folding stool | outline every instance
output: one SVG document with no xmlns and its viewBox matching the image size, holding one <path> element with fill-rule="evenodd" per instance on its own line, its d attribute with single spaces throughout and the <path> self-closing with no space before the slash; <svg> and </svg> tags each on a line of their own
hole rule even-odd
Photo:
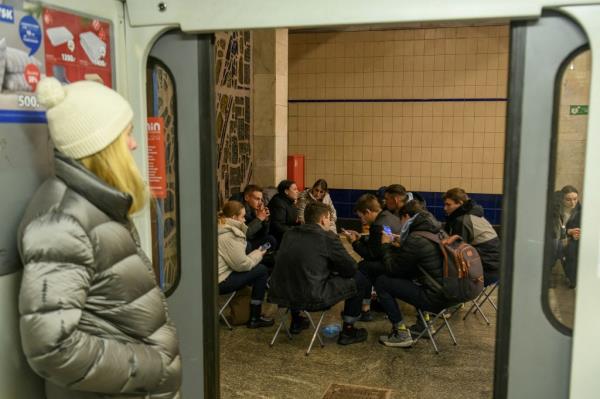
<svg viewBox="0 0 600 399">
<path fill-rule="evenodd" d="M 321 310 L 321 315 L 316 326 L 309 312 L 304 310 L 302 311 L 307 317 L 314 331 L 309 345 L 305 354 L 307 357 L 311 350 L 314 343 L 315 339 L 318 339 L 321 347 L 324 347 L 324 343 L 320 335 L 319 331 L 323 321 L 324 317 L 328 310 L 329 309 Z M 291 341 L 292 335 L 286 323 L 287 315 L 291 310 L 287 307 L 283 313 L 279 308 L 278 312 L 280 316 L 280 320 L 279 324 L 271 341 L 269 345 L 272 348 L 282 327 L 285 328 L 286 334 Z"/>
<path fill-rule="evenodd" d="M 229 304 L 233 299 L 237 293 L 237 291 L 235 291 L 230 294 L 222 307 L 220 308 L 219 313 L 220 318 L 223 320 L 229 329 L 229 330 L 233 330 L 233 328 L 223 313 Z"/>
<path fill-rule="evenodd" d="M 436 353 L 439 354 L 438 346 L 435 337 L 444 327 L 447 327 L 449 334 L 455 345 L 458 345 L 452 329 L 446 316 L 450 311 L 446 308 L 438 312 L 430 312 L 426 311 L 424 312 L 417 308 L 418 316 L 422 323 L 426 328 L 419 333 L 413 340 L 413 345 L 422 337 L 426 334 L 429 338 Z M 443 324 L 442 324 L 433 332 L 433 324 L 438 320 L 443 320 Z M 424 315 L 426 313 L 434 317 L 428 322 L 427 322 Z"/>
<path fill-rule="evenodd" d="M 470 314 L 474 314 L 477 312 L 479 312 L 489 326 L 491 324 L 489 320 L 481 308 L 484 303 L 488 302 L 497 312 L 497 306 L 489 296 L 494 292 L 498 286 L 498 282 L 495 282 L 485 287 L 481 293 L 472 301 L 472 305 L 468 310 L 463 318 L 464 321 Z"/>
</svg>

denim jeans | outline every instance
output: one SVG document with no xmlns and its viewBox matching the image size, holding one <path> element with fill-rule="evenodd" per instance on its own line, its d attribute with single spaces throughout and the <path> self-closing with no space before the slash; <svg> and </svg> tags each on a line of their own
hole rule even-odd
<svg viewBox="0 0 600 399">
<path fill-rule="evenodd" d="M 223 281 L 219 285 L 219 294 L 221 295 L 230 293 L 238 290 L 246 286 L 252 285 L 252 293 L 251 298 L 253 303 L 262 303 L 266 290 L 268 275 L 268 271 L 266 266 L 259 264 L 249 271 L 245 272 L 238 272 L 234 271 Z"/>
<path fill-rule="evenodd" d="M 353 278 L 355 280 L 358 292 L 354 297 L 349 298 L 345 300 L 344 305 L 343 314 L 342 312 L 344 322 L 352 323 L 356 321 L 360 315 L 362 302 L 365 290 L 369 289 L 370 292 L 371 283 L 361 272 L 357 272 Z"/>
<path fill-rule="evenodd" d="M 431 302 L 425 293 L 424 287 L 411 280 L 391 277 L 382 275 L 378 277 L 374 284 L 376 289 L 379 301 L 393 325 L 403 321 L 403 316 L 396 301 L 396 298 L 412 305 L 421 310 L 436 312 L 441 310 L 443 307 L 436 303 Z"/>
</svg>

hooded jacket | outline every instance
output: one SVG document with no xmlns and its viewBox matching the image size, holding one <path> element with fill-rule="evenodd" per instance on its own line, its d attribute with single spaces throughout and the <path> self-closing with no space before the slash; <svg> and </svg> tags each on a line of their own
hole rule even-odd
<svg viewBox="0 0 600 399">
<path fill-rule="evenodd" d="M 218 229 L 218 282 L 221 283 L 234 271 L 239 272 L 245 272 L 250 270 L 258 264 L 262 258 L 261 252 L 256 250 L 247 255 L 246 252 L 246 235 L 247 227 L 244 223 L 231 219 L 227 218 L 223 224 L 219 224 Z"/>
<path fill-rule="evenodd" d="M 468 200 L 448 216 L 444 229 L 449 235 L 459 235 L 468 243 L 477 249 L 482 261 L 486 282 L 497 281 L 500 263 L 500 241 L 495 230 L 489 222 L 484 217 L 484 213 L 483 208 L 472 200 Z"/>
<path fill-rule="evenodd" d="M 441 251 L 437 244 L 422 236 L 414 233 L 421 231 L 439 233 L 441 228 L 438 221 L 428 212 L 421 212 L 415 216 L 409 228 L 408 235 L 399 247 L 389 244 L 382 245 L 383 257 L 383 262 L 387 275 L 403 279 L 418 280 L 425 289 L 425 293 L 432 304 L 442 306 L 446 304 L 443 294 L 436 288 L 422 272 L 420 267 L 439 284 L 443 285 L 443 260 Z"/>
<path fill-rule="evenodd" d="M 357 268 L 356 263 L 343 246 L 338 237 L 330 231 L 326 231 L 317 224 L 305 224 L 290 229 L 285 235 L 277 254 L 276 265 L 271 278 L 271 284 L 269 292 L 269 301 L 281 306 L 310 311 L 316 311 L 325 309 L 341 301 L 356 295 L 357 291 L 356 283 L 353 278 Z"/>
<path fill-rule="evenodd" d="M 45 181 L 30 201 L 18 231 L 19 249 L 24 268 L 19 299 L 20 327 L 23 350 L 32 369 L 46 380 L 46 394 L 48 399 L 180 398 L 181 364 L 175 327 L 169 318 L 165 297 L 156 284 L 151 264 L 141 249 L 133 225 L 128 216 L 132 197 L 107 185 L 76 161 L 55 153 L 55 176 Z"/>
</svg>

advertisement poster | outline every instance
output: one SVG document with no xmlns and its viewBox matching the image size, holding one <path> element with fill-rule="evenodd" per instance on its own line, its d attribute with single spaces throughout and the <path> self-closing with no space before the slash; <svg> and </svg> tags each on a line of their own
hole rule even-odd
<svg viewBox="0 0 600 399">
<path fill-rule="evenodd" d="M 43 76 L 54 76 L 64 84 L 86 79 L 96 81 L 109 87 L 113 86 L 111 50 L 111 28 L 109 22 L 77 15 L 44 7 L 40 4 L 22 0 L 0 0 L 0 123 L 46 123 L 45 114 L 34 93 L 37 84 Z"/>
<path fill-rule="evenodd" d="M 149 184 L 152 195 L 156 198 L 163 199 L 167 197 L 166 172 L 165 145 L 164 122 L 163 117 L 147 117 L 148 166 Z"/>
<path fill-rule="evenodd" d="M 45 123 L 45 117 L 37 102 L 37 98 L 33 93 L 39 80 L 45 73 L 43 40 L 42 39 L 43 31 L 40 18 L 42 10 L 41 6 L 22 1 L 4 1 L 0 6 L 0 123 Z"/>
<path fill-rule="evenodd" d="M 45 8 L 43 12 L 43 21 L 44 33 L 43 38 L 45 50 L 45 66 L 47 75 L 55 77 L 64 84 L 66 84 L 80 80 L 93 80 L 112 88 L 112 72 L 110 40 L 110 24 L 96 19 L 92 19 L 56 10 Z"/>
</svg>

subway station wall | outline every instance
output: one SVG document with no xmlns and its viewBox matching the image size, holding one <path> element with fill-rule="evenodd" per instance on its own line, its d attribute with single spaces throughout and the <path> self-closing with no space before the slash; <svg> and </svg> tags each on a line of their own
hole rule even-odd
<svg viewBox="0 0 600 399">
<path fill-rule="evenodd" d="M 402 183 L 410 189 L 430 195 L 433 202 L 439 193 L 455 186 L 461 186 L 470 193 L 487 194 L 494 209 L 500 209 L 502 188 L 506 107 L 509 29 L 507 25 L 495 25 L 349 32 L 293 33 L 289 35 L 289 80 L 288 153 L 305 155 L 307 185 L 318 178 L 325 178 L 341 198 L 350 197 L 355 190 L 370 190 L 393 183 Z"/>
</svg>

